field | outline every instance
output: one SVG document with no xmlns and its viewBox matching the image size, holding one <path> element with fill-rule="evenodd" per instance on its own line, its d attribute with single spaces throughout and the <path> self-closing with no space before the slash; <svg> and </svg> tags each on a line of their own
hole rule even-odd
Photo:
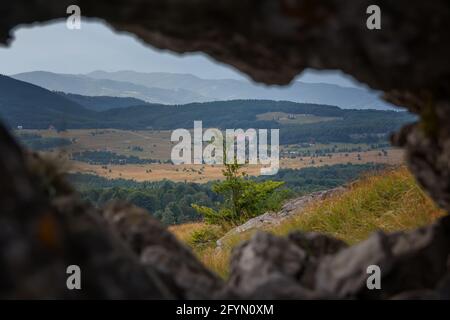
<svg viewBox="0 0 450 320">
<path fill-rule="evenodd" d="M 329 117 L 319 116 L 308 114 L 290 114 L 282 112 L 268 112 L 261 114 L 257 115 L 257 120 L 274 120 L 281 124 L 308 124 L 329 121 L 338 120 L 343 119 L 339 117 Z"/>
<path fill-rule="evenodd" d="M 140 158 L 166 160 L 170 159 L 170 154 L 171 146 L 170 137 L 171 131 L 156 130 L 138 131 L 111 129 L 81 129 L 79 130 L 71 130 L 60 132 L 53 130 L 25 130 L 15 131 L 21 134 L 37 134 L 45 138 L 50 137 L 58 137 L 62 138 L 73 139 L 75 143 L 57 150 L 67 153 L 97 150 L 108 151 L 130 156 L 136 156 Z M 143 149 L 140 151 L 132 147 L 138 147 Z"/>
<path fill-rule="evenodd" d="M 94 151 L 107 151 L 122 155 L 133 156 L 143 159 L 152 159 L 164 162 L 169 160 L 171 149 L 174 144 L 170 140 L 171 131 L 131 131 L 112 129 L 100 130 L 72 130 L 61 132 L 53 130 L 20 130 L 19 134 L 36 134 L 45 138 L 58 137 L 72 140 L 72 144 L 59 148 L 53 152 L 63 153 L 68 158 L 73 152 Z M 314 167 L 344 163 L 360 164 L 367 163 L 381 163 L 395 165 L 403 163 L 403 150 L 393 148 L 373 149 L 365 144 L 312 144 L 307 146 L 281 146 L 280 168 L 293 168 L 298 169 L 308 167 Z M 116 178 L 133 179 L 137 181 L 157 181 L 165 179 L 183 182 L 183 181 L 203 183 L 212 180 L 222 179 L 222 167 L 218 165 L 180 165 L 176 166 L 170 163 L 132 164 L 113 164 L 101 165 L 71 160 L 70 164 L 71 172 L 90 173 L 109 178 Z M 256 176 L 260 174 L 261 166 L 253 165 L 246 168 L 247 174 Z M 335 152 L 339 150 L 361 150 L 349 152 Z M 311 152 L 310 156 L 299 156 L 306 152 Z"/>
<path fill-rule="evenodd" d="M 329 144 L 321 143 L 304 143 L 292 145 L 285 145 L 281 146 L 281 153 L 287 156 L 295 156 L 305 154 L 321 154 L 338 153 L 355 152 L 359 152 L 375 150 L 381 150 L 384 148 L 390 148 L 389 143 L 385 142 L 385 143 L 374 144 L 360 143 L 327 143 Z"/>
<path fill-rule="evenodd" d="M 109 178 L 116 178 L 133 179 L 137 181 L 157 181 L 165 179 L 176 181 L 183 181 L 204 183 L 213 180 L 218 180 L 223 178 L 222 171 L 222 166 L 194 165 L 151 164 L 143 165 L 109 165 L 105 167 L 98 165 L 91 165 L 86 163 L 73 161 L 72 163 L 72 172 L 90 173 Z M 371 151 L 359 153 L 339 154 L 334 154 L 331 158 L 327 156 L 310 158 L 291 158 L 281 159 L 280 164 L 280 168 L 286 168 L 299 169 L 307 167 L 314 167 L 344 163 L 360 164 L 365 163 L 381 163 L 394 165 L 403 163 L 403 151 L 398 149 L 393 149 L 388 151 L 388 156 L 380 156 L 377 151 Z M 260 175 L 260 166 L 248 166 L 244 169 L 249 175 L 256 176 Z M 357 160 L 360 153 L 361 160 Z"/>
</svg>

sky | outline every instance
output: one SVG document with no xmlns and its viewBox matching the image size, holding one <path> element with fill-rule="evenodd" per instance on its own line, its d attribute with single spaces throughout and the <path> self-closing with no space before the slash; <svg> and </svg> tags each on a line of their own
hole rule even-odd
<svg viewBox="0 0 450 320">
<path fill-rule="evenodd" d="M 19 73 L 39 70 L 62 73 L 82 74 L 97 70 L 111 71 L 128 70 L 143 72 L 156 72 L 189 73 L 205 79 L 248 79 L 248 77 L 234 68 L 218 62 L 204 54 L 200 53 L 179 54 L 169 51 L 157 49 L 145 44 L 129 33 L 117 33 L 100 21 L 82 20 L 81 30 L 70 30 L 66 27 L 65 20 L 48 24 L 35 24 L 16 28 L 13 32 L 14 39 L 8 47 L 0 47 L 0 73 L 8 75 Z M 339 71 L 319 71 L 307 70 L 298 76 L 296 80 L 308 82 L 320 82 L 336 84 L 344 86 L 359 86 L 355 80 Z"/>
</svg>

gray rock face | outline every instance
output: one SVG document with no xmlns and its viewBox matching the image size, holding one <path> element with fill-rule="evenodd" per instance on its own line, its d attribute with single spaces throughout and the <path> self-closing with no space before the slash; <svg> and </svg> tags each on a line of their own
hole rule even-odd
<svg viewBox="0 0 450 320">
<path fill-rule="evenodd" d="M 398 133 L 393 136 L 392 140 L 395 145 L 405 148 L 407 161 L 411 170 L 415 175 L 420 184 L 426 189 L 431 197 L 443 208 L 450 212 L 450 111 L 450 104 L 446 102 L 441 102 L 439 108 L 433 109 L 432 107 L 427 111 L 420 111 L 432 114 L 422 119 L 420 123 L 411 125 L 404 128 Z"/>
<path fill-rule="evenodd" d="M 118 232 L 122 238 L 140 258 L 141 263 L 151 270 L 155 270 L 161 278 L 167 282 L 167 286 L 171 287 L 173 292 L 177 298 L 192 299 L 211 299 L 210 293 L 218 290 L 222 286 L 222 281 L 216 276 L 204 267 L 195 257 L 188 248 L 178 242 L 174 236 L 169 232 L 156 220 L 150 216 L 148 212 L 144 210 L 125 203 L 117 203 L 107 206 L 103 212 L 104 217 Z"/>
<path fill-rule="evenodd" d="M 450 300 L 450 273 L 447 272 L 447 275 L 442 278 L 437 286 L 437 295 L 439 299 L 443 299 Z"/>
<path fill-rule="evenodd" d="M 387 248 L 385 237 L 380 233 L 376 233 L 370 239 L 350 248 L 343 250 L 335 255 L 329 256 L 320 261 L 316 275 L 316 285 L 319 290 L 332 294 L 340 298 L 350 298 L 367 289 L 366 282 L 368 275 L 366 271 L 368 266 L 373 265 L 379 266 L 383 273 L 390 269 L 392 256 L 390 252 Z"/>
<path fill-rule="evenodd" d="M 281 218 L 289 217 L 296 213 L 298 213 L 308 205 L 314 202 L 326 199 L 332 196 L 338 195 L 346 190 L 346 187 L 339 187 L 332 189 L 314 192 L 291 200 L 284 204 L 281 210 L 276 214 Z"/>
<path fill-rule="evenodd" d="M 230 277 L 227 285 L 235 292 L 245 296 L 251 296 L 257 292 L 262 285 L 266 286 L 266 282 L 275 283 L 281 280 L 287 283 L 294 282 L 300 275 L 305 266 L 307 257 L 305 252 L 285 238 L 276 237 L 266 233 L 257 233 L 251 240 L 237 247 L 234 252 L 230 267 Z"/>
<path fill-rule="evenodd" d="M 332 237 L 322 234 L 314 232 L 308 232 L 304 233 L 300 232 L 293 232 L 288 235 L 288 239 L 299 247 L 303 250 L 312 258 L 321 258 L 326 255 L 334 254 L 347 247 L 347 245 L 342 241 Z"/>
<path fill-rule="evenodd" d="M 123 299 L 168 298 L 172 297 L 169 290 L 162 285 L 155 274 L 145 269 L 127 246 L 108 228 L 95 209 L 80 202 L 77 195 L 71 194 L 50 178 L 46 171 L 30 170 L 31 167 L 46 168 L 43 164 L 30 163 L 8 133 L 0 125 L 0 175 L 4 181 L 0 186 L 0 299 L 52 299 L 56 298 L 73 299 Z M 83 273 L 82 290 L 68 290 L 66 283 L 67 278 L 66 269 L 71 264 L 79 265 Z M 58 198 L 50 198 L 49 193 L 55 186 L 60 186 Z"/>
<path fill-rule="evenodd" d="M 329 254 L 336 253 L 347 246 L 342 241 L 323 235 L 315 233 L 302 233 L 298 232 L 290 234 L 287 238 L 278 237 L 267 233 L 256 233 L 253 238 L 234 249 L 230 266 L 230 277 L 223 292 L 243 297 L 261 297 L 273 299 L 308 299 L 326 297 L 326 293 L 317 291 L 314 278 L 320 259 Z M 264 287 L 264 296 L 260 295 Z"/>
<path fill-rule="evenodd" d="M 450 218 L 445 216 L 434 224 L 409 233 L 405 232 L 386 234 L 379 232 L 360 244 L 348 247 L 340 241 L 327 236 L 313 233 L 294 233 L 285 238 L 281 238 L 265 233 L 259 233 L 235 249 L 231 262 L 231 275 L 224 291 L 234 293 L 243 293 L 245 297 L 259 296 L 262 287 L 265 291 L 265 297 L 276 298 L 286 298 L 289 291 L 294 295 L 290 298 L 324 298 L 353 299 L 357 298 L 372 299 L 405 299 L 420 298 L 429 299 L 448 297 L 449 282 L 448 277 L 449 268 L 448 264 L 450 251 Z M 371 265 L 377 265 L 381 271 L 381 290 L 369 290 L 367 286 L 368 273 L 367 268 Z M 290 283 L 285 287 L 280 287 L 282 283 Z"/>
<path fill-rule="evenodd" d="M 250 219 L 243 224 L 232 229 L 225 234 L 222 238 L 218 239 L 216 243 L 218 248 L 221 248 L 226 239 L 251 230 L 258 230 L 270 225 L 279 225 L 282 221 L 295 215 L 302 214 L 302 210 L 308 205 L 316 201 L 320 201 L 343 192 L 347 189 L 344 187 L 337 187 L 337 188 L 316 192 L 287 201 L 283 206 L 279 212 L 267 212 L 259 216 Z"/>
</svg>

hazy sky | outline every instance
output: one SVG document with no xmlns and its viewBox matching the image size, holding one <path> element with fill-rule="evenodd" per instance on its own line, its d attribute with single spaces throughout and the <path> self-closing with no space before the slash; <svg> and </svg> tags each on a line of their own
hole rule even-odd
<svg viewBox="0 0 450 320">
<path fill-rule="evenodd" d="M 85 73 L 97 70 L 113 71 L 124 70 L 131 70 L 145 72 L 157 72 L 190 73 L 203 78 L 219 79 L 224 78 L 242 79 L 247 77 L 235 69 L 220 63 L 203 54 L 178 54 L 168 51 L 162 51 L 143 44 L 133 36 L 127 33 L 116 33 L 103 23 L 93 21 L 89 22 L 83 20 L 81 30 L 69 30 L 63 21 L 50 24 L 42 24 L 17 28 L 14 32 L 15 39 L 9 48 L 0 47 L 0 73 L 9 75 L 22 72 L 41 70 L 63 73 Z M 310 82 L 324 82 L 350 86 L 355 84 L 351 78 L 337 71 L 320 72 L 314 71 L 307 71 L 298 77 L 298 80 Z"/>
</svg>

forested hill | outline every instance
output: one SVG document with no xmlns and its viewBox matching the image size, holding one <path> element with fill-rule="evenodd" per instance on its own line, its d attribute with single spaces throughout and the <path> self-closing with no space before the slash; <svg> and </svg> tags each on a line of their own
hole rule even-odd
<svg viewBox="0 0 450 320">
<path fill-rule="evenodd" d="M 69 100 L 59 95 L 38 86 L 14 79 L 0 74 L 0 117 L 2 121 L 9 125 L 14 127 L 21 126 L 25 128 L 33 128 L 38 129 L 47 128 L 51 125 L 58 127 L 67 127 L 65 126 L 85 128 L 95 126 L 97 122 L 97 113 L 86 109 L 77 103 Z"/>
<path fill-rule="evenodd" d="M 61 92 L 55 92 L 67 99 L 73 101 L 82 106 L 88 109 L 96 111 L 105 111 L 110 109 L 119 108 L 123 108 L 132 106 L 143 105 L 148 104 L 145 101 L 138 99 L 130 97 L 122 97 L 100 96 L 87 96 L 76 94 L 67 93 Z"/>
<path fill-rule="evenodd" d="M 178 128 L 193 128 L 193 120 L 203 120 L 203 127 L 234 128 L 280 128 L 281 143 L 292 143 L 314 141 L 340 142 L 359 141 L 375 141 L 398 129 L 401 125 L 413 121 L 414 117 L 406 112 L 341 109 L 335 106 L 265 100 L 237 100 L 173 105 L 149 104 L 127 107 L 119 107 L 104 111 L 89 110 L 77 102 L 88 101 L 91 110 L 95 108 L 96 99 L 78 97 L 69 99 L 65 96 L 6 76 L 0 76 L 0 118 L 15 129 L 18 125 L 28 129 L 41 129 L 53 126 L 60 130 L 84 128 L 114 128 L 131 130 L 162 129 L 172 130 Z M 105 107 L 105 98 L 101 98 L 97 110 Z M 117 105 L 125 102 L 121 100 L 110 103 Z M 109 97 L 107 100 L 121 99 Z"/>
<path fill-rule="evenodd" d="M 210 102 L 168 106 L 162 105 L 154 105 L 150 108 L 146 106 L 138 106 L 120 109 L 109 110 L 103 113 L 104 117 L 110 121 L 116 126 L 128 129 L 132 127 L 143 129 L 148 128 L 163 129 L 186 128 L 193 128 L 193 120 L 202 120 L 204 127 L 233 128 L 277 128 L 281 125 L 271 117 L 267 119 L 258 119 L 257 115 L 262 115 L 271 112 L 280 112 L 290 114 L 303 114 L 314 115 L 320 117 L 332 117 L 336 118 L 344 116 L 345 111 L 337 107 L 332 106 L 298 103 L 283 101 L 259 100 L 231 100 L 227 101 Z M 126 117 L 127 121 L 120 121 Z"/>
<path fill-rule="evenodd" d="M 104 119 L 108 119 L 110 127 L 125 129 L 158 129 L 193 128 L 193 120 L 203 120 L 203 127 L 234 128 L 280 128 L 281 143 L 294 143 L 311 141 L 322 142 L 337 141 L 344 142 L 359 141 L 372 142 L 386 137 L 390 133 L 396 130 L 406 123 L 414 121 L 414 116 L 404 112 L 369 110 L 353 110 L 343 109 L 333 106 L 297 103 L 285 101 L 255 100 L 234 100 L 228 101 L 189 104 L 180 106 L 163 106 L 153 105 L 152 107 L 138 106 L 122 109 L 109 110 L 103 113 Z"/>
</svg>

